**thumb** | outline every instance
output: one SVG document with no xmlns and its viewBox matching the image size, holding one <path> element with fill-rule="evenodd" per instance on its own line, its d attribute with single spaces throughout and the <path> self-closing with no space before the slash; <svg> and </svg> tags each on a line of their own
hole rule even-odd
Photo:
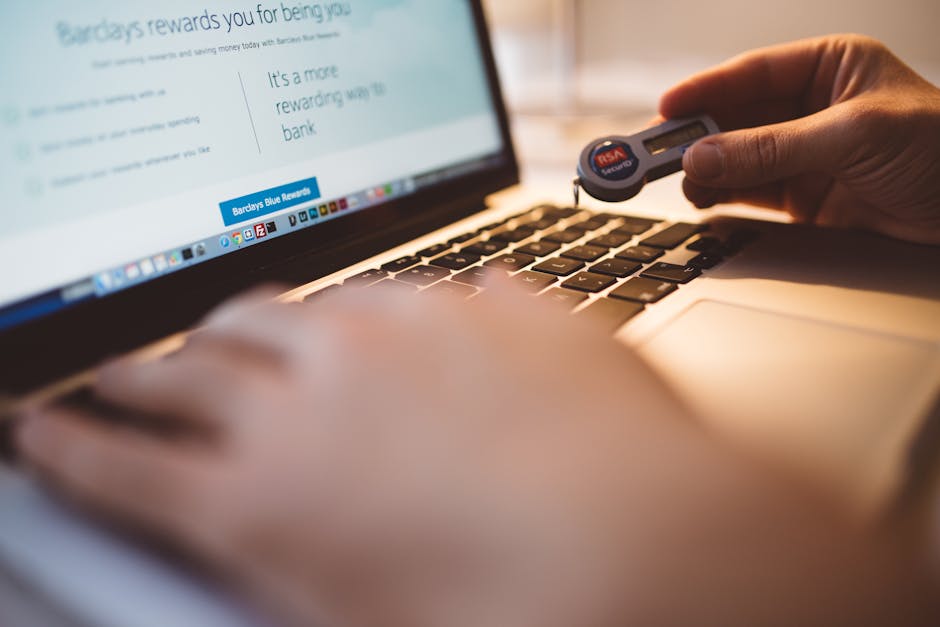
<svg viewBox="0 0 940 627">
<path fill-rule="evenodd" d="M 750 188 L 809 172 L 831 172 L 836 170 L 853 144 L 851 124 L 844 124 L 837 112 L 828 109 L 807 117 L 781 123 L 723 133 L 702 139 L 687 150 L 683 158 L 683 167 L 688 178 L 696 183 L 715 188 Z"/>
</svg>

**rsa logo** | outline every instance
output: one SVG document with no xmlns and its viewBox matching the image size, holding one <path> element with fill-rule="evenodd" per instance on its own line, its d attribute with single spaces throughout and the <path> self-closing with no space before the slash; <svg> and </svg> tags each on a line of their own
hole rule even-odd
<svg viewBox="0 0 940 627">
<path fill-rule="evenodd" d="M 628 144 L 621 142 L 605 141 L 593 150 L 591 156 L 591 162 L 592 170 L 599 176 L 608 180 L 622 180 L 630 177 L 636 172 L 639 162 Z"/>
</svg>

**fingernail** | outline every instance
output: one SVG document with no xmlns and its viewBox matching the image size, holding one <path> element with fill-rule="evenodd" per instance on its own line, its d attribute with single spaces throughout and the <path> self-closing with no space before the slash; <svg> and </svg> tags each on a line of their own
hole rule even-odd
<svg viewBox="0 0 940 627">
<path fill-rule="evenodd" d="M 686 166 L 690 174 L 695 178 L 701 180 L 715 179 L 722 175 L 724 168 L 723 156 L 719 146 L 710 142 L 700 142 L 693 145 L 689 150 L 687 154 L 687 161 Z"/>
</svg>

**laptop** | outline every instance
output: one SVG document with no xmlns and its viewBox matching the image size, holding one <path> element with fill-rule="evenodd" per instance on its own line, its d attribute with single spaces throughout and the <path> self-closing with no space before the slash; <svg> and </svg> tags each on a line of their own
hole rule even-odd
<svg viewBox="0 0 940 627">
<path fill-rule="evenodd" d="M 479 0 L 398 0 L 253 3 L 240 7 L 220 2 L 58 2 L 7 4 L 2 10 L 0 61 L 6 81 L 0 100 L 0 184 L 5 194 L 0 251 L 0 426 L 27 400 L 76 393 L 102 358 L 131 351 L 169 352 L 214 305 L 254 285 L 275 281 L 295 286 L 282 298 L 315 302 L 327 291 L 388 288 L 415 295 L 436 291 L 473 299 L 493 273 L 509 276 L 523 289 L 598 325 L 642 353 L 719 436 L 806 476 L 867 518 L 886 514 L 912 479 L 912 451 L 922 441 L 940 390 L 940 250 L 856 232 L 829 230 L 758 219 L 738 209 L 703 220 L 688 210 L 675 181 L 660 182 L 629 204 L 572 206 L 566 195 L 519 184 L 519 170 Z M 185 625 L 258 625 L 259 619 L 204 581 L 60 507 L 11 461 L 0 466 L 0 615 L 4 624 Z"/>
</svg>

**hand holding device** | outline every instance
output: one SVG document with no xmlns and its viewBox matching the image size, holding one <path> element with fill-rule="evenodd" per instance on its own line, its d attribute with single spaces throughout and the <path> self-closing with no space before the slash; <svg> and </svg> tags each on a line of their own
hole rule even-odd
<svg viewBox="0 0 940 627">
<path fill-rule="evenodd" d="M 661 97 L 660 114 L 668 119 L 707 111 L 726 132 L 703 140 L 688 150 L 682 158 L 686 176 L 684 187 L 687 197 L 701 209 L 723 202 L 741 202 L 786 210 L 800 221 L 832 226 L 859 227 L 918 243 L 940 245 L 940 89 L 923 79 L 876 40 L 856 35 L 836 35 L 790 43 L 748 52 L 681 82 Z"/>
</svg>

